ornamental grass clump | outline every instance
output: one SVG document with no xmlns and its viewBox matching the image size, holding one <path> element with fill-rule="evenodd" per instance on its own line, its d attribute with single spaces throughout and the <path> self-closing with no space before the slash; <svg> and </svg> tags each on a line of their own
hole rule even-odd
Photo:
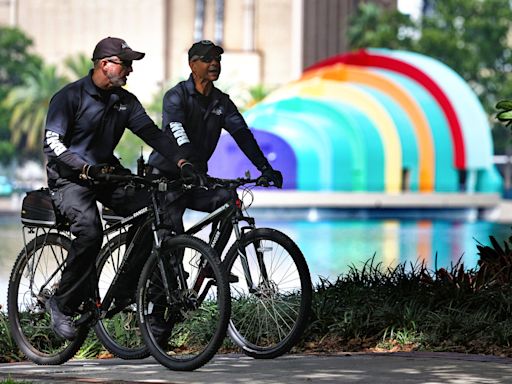
<svg viewBox="0 0 512 384">
<path fill-rule="evenodd" d="M 19 351 L 10 331 L 7 314 L 2 311 L 2 307 L 0 304 L 0 363 L 19 361 L 22 360 L 22 355 Z"/>
<path fill-rule="evenodd" d="M 313 299 L 313 312 L 310 325 L 305 338 L 309 347 L 322 349 L 322 343 L 327 343 L 332 348 L 332 340 L 336 339 L 342 349 L 355 350 L 374 347 L 387 335 L 394 335 L 398 332 L 402 334 L 406 333 L 414 340 L 421 337 L 420 333 L 416 331 L 416 320 L 425 315 L 426 306 L 424 302 L 428 300 L 428 295 L 420 292 L 424 288 L 420 283 L 425 270 L 423 266 L 410 265 L 410 269 L 404 264 L 393 267 L 384 268 L 372 258 L 359 269 L 352 266 L 347 274 L 339 276 L 334 283 L 322 278 L 317 285 Z"/>
<path fill-rule="evenodd" d="M 405 350 L 458 351 L 477 353 L 496 353 L 512 356 L 512 287 L 510 283 L 510 274 L 512 270 L 512 252 L 507 243 L 502 247 L 491 237 L 491 246 L 478 245 L 480 259 L 477 270 L 466 270 L 461 262 L 448 269 L 442 268 L 436 271 L 430 271 L 422 264 L 401 264 L 395 267 L 384 268 L 372 258 L 360 268 L 351 267 L 348 273 L 339 277 L 333 282 L 323 279 L 317 284 L 314 297 L 312 319 L 304 338 L 304 346 L 314 351 Z"/>
</svg>

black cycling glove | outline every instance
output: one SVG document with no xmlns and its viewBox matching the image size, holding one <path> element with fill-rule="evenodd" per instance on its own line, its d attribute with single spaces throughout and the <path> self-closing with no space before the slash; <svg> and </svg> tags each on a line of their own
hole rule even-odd
<svg viewBox="0 0 512 384">
<path fill-rule="evenodd" d="M 282 188 L 283 182 L 283 177 L 280 171 L 273 169 L 269 164 L 261 169 L 262 174 L 258 177 L 257 181 L 257 185 L 268 186 L 272 185 L 278 188 Z"/>
<path fill-rule="evenodd" d="M 112 166 L 108 164 L 104 163 L 101 164 L 91 165 L 88 164 L 84 165 L 83 170 L 81 177 L 87 179 L 96 180 L 107 174 L 111 174 L 113 173 L 115 168 Z"/>
<path fill-rule="evenodd" d="M 201 187 L 205 186 L 207 182 L 205 174 L 197 171 L 194 167 L 192 163 L 186 162 L 181 165 L 180 170 L 181 178 L 185 184 L 192 184 L 195 186 Z"/>
</svg>

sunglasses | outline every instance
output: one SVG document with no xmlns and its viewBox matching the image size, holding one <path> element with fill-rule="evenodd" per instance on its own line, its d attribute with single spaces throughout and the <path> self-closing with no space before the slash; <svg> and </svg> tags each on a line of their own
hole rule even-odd
<svg viewBox="0 0 512 384">
<path fill-rule="evenodd" d="M 205 63 L 210 63 L 214 60 L 221 62 L 221 55 L 215 55 L 217 56 L 209 55 L 205 55 L 197 57 L 199 60 Z"/>
<path fill-rule="evenodd" d="M 108 62 L 120 65 L 124 68 L 128 68 L 132 67 L 133 60 L 119 61 L 111 60 L 107 60 Z"/>
</svg>

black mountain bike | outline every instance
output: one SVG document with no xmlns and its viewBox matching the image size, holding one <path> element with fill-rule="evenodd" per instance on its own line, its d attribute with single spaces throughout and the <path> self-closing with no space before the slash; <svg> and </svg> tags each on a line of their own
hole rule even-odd
<svg viewBox="0 0 512 384">
<path fill-rule="evenodd" d="M 57 288 L 70 246 L 70 236 L 64 219 L 55 214 L 47 189 L 33 192 L 36 204 L 29 206 L 28 198 L 22 209 L 23 234 L 25 245 L 18 256 L 11 273 L 8 291 L 8 313 L 12 334 L 20 349 L 29 359 L 38 364 L 61 364 L 74 356 L 86 338 L 89 330 L 94 324 L 96 333 L 108 349 L 125 358 L 135 358 L 147 356 L 148 351 L 166 367 L 177 370 L 193 370 L 207 363 L 217 351 L 225 336 L 230 314 L 230 301 L 228 283 L 215 252 L 201 240 L 188 235 L 172 236 L 160 219 L 159 192 L 164 192 L 171 184 L 164 180 L 149 180 L 136 176 L 118 176 L 108 175 L 105 181 L 127 183 L 127 188 L 147 187 L 151 190 L 151 201 L 148 206 L 125 218 L 112 220 L 105 230 L 106 243 L 98 258 L 98 288 L 96 294 L 75 318 L 78 334 L 72 342 L 57 336 L 50 327 L 50 317 L 45 308 L 45 303 Z M 111 292 L 124 263 L 130 259 L 131 245 L 140 240 L 149 230 L 152 234 L 152 252 L 143 269 L 137 289 L 137 305 L 139 316 L 134 318 L 134 303 L 125 303 L 118 309 Z M 130 319 L 120 323 L 122 334 L 140 332 L 143 341 L 128 346 L 115 336 L 115 327 L 106 324 L 120 314 Z M 133 223 L 139 223 L 142 217 L 144 222 L 138 229 L 131 244 L 125 252 L 126 233 L 122 230 Z M 207 268 L 210 272 L 207 277 L 202 271 Z M 111 240 L 107 235 L 117 233 Z M 29 242 L 26 234 L 33 236 Z"/>
<path fill-rule="evenodd" d="M 225 188 L 237 193 L 236 205 L 225 204 L 190 227 L 185 233 L 189 235 L 195 235 L 208 225 L 214 224 L 209 243 L 212 248 L 222 239 L 227 240 L 234 231 L 235 240 L 223 258 L 223 266 L 230 277 L 230 284 L 232 305 L 228 333 L 233 342 L 241 348 L 243 353 L 254 358 L 268 359 L 278 357 L 289 351 L 298 341 L 307 325 L 311 309 L 312 295 L 312 284 L 307 263 L 299 247 L 286 234 L 271 228 L 256 228 L 255 219 L 247 214 L 247 209 L 252 203 L 253 195 L 251 191 L 258 180 L 248 178 L 229 179 L 209 178 L 210 188 Z M 233 226 L 226 226 L 225 222 L 230 222 Z M 222 254 L 223 250 L 217 249 L 218 254 Z"/>
<path fill-rule="evenodd" d="M 312 285 L 308 265 L 299 247 L 286 234 L 271 228 L 257 228 L 253 217 L 248 216 L 247 209 L 252 203 L 252 189 L 258 181 L 247 177 L 235 179 L 208 178 L 208 188 L 225 188 L 237 193 L 238 198 L 235 205 L 225 204 L 190 227 L 184 234 L 197 236 L 200 231 L 211 224 L 212 228 L 209 243 L 213 249 L 219 243 L 224 245 L 234 232 L 235 240 L 223 258 L 222 266 L 229 276 L 231 293 L 231 317 L 228 329 L 228 333 L 233 342 L 247 355 L 255 358 L 266 359 L 278 357 L 289 351 L 298 341 L 306 327 L 311 310 L 312 292 Z M 219 255 L 223 254 L 224 249 L 217 249 Z"/>
</svg>

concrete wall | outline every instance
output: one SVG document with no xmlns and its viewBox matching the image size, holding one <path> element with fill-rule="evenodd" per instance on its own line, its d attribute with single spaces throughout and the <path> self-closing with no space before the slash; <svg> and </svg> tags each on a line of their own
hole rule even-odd
<svg viewBox="0 0 512 384">
<path fill-rule="evenodd" d="M 123 37 L 132 48 L 146 52 L 146 58 L 134 65 L 134 72 L 129 76 L 128 87 L 143 101 L 149 101 L 158 90 L 187 76 L 189 72 L 186 53 L 194 39 L 196 7 L 200 2 L 204 2 L 204 22 L 201 38 L 215 40 L 217 24 L 214 11 L 220 0 L 125 0 L 121 1 L 79 0 L 0 0 L 0 23 L 5 25 L 16 24 L 34 40 L 34 50 L 49 63 L 61 66 L 64 58 L 81 53 L 90 56 L 97 41 L 106 36 Z M 247 95 L 242 92 L 252 85 L 264 84 L 270 87 L 287 83 L 299 77 L 304 66 L 347 48 L 343 32 L 347 18 L 361 0 L 224 0 L 223 5 L 224 10 L 222 42 L 226 52 L 223 59 L 223 73 L 218 83 L 242 102 Z M 397 0 L 373 0 L 395 8 Z M 319 49 L 326 36 L 329 37 L 328 49 Z"/>
</svg>

